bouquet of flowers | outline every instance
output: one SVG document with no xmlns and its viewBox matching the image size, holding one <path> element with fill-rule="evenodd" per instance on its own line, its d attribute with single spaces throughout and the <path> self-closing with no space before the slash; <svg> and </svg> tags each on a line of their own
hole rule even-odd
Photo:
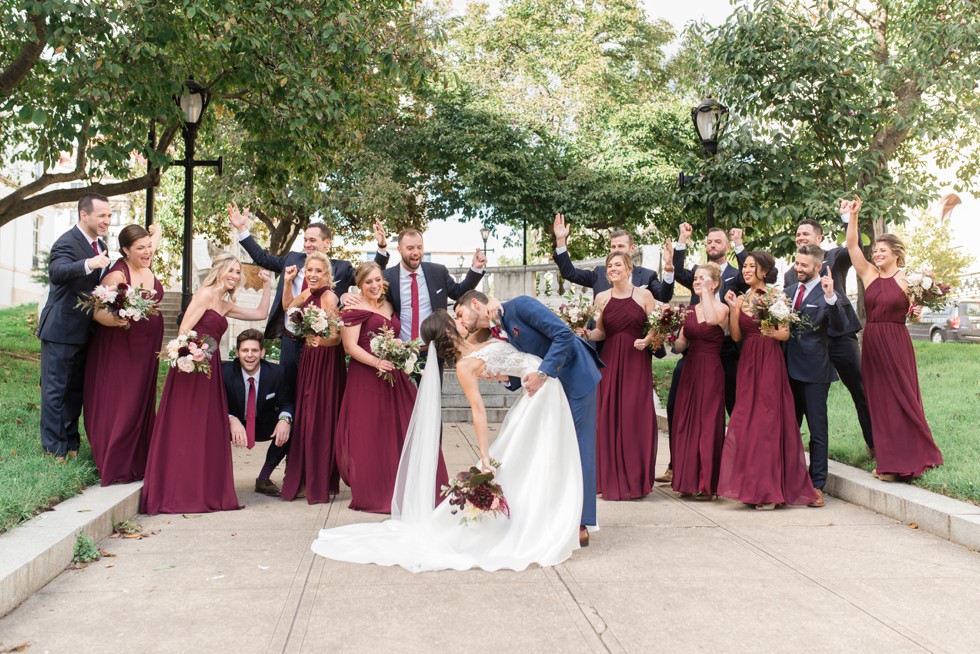
<svg viewBox="0 0 980 654">
<path fill-rule="evenodd" d="M 594 319 L 598 312 L 597 308 L 590 297 L 583 292 L 574 292 L 562 297 L 562 302 L 555 311 L 556 315 L 573 331 L 584 328 Z"/>
<path fill-rule="evenodd" d="M 373 354 L 394 364 L 395 368 L 409 374 L 420 372 L 419 350 L 422 344 L 420 340 L 401 341 L 389 327 L 384 326 L 370 340 L 370 347 Z M 383 372 L 379 370 L 377 375 L 385 379 L 393 386 L 395 377 L 389 372 Z"/>
<path fill-rule="evenodd" d="M 754 293 L 748 293 L 742 307 L 744 311 L 755 319 L 762 329 L 775 329 L 784 325 L 788 327 L 801 322 L 802 318 L 800 314 L 792 310 L 791 301 L 782 290 L 774 286 L 767 286 L 765 291 Z"/>
<path fill-rule="evenodd" d="M 327 338 L 343 326 L 343 322 L 336 316 L 329 313 L 320 307 L 312 304 L 305 307 L 294 307 L 288 311 L 288 319 L 293 332 L 298 335 L 306 338 L 308 344 L 315 343 L 315 337 Z"/>
<path fill-rule="evenodd" d="M 912 309 L 916 306 L 923 306 L 935 311 L 944 308 L 949 301 L 950 285 L 937 281 L 932 271 L 906 271 L 906 278 L 908 285 L 908 290 L 912 303 L 909 309 L 909 317 L 915 316 Z"/>
<path fill-rule="evenodd" d="M 110 315 L 133 322 L 145 320 L 150 316 L 159 314 L 158 302 L 152 298 L 156 292 L 152 289 L 135 288 L 128 284 L 122 282 L 114 286 L 96 286 L 91 294 L 78 300 L 75 307 L 87 313 L 99 310 L 106 310 Z M 130 327 L 128 322 L 124 329 Z"/>
<path fill-rule="evenodd" d="M 647 316 L 647 333 L 653 335 L 653 341 L 651 347 L 655 350 L 659 349 L 665 342 L 673 343 L 677 337 L 686 317 L 687 308 L 684 304 L 675 307 L 668 304 L 659 304 L 655 310 Z"/>
<path fill-rule="evenodd" d="M 171 368 L 177 368 L 180 372 L 191 373 L 197 372 L 204 373 L 210 380 L 211 372 L 210 358 L 217 345 L 213 338 L 206 336 L 200 337 L 192 330 L 187 333 L 169 341 L 166 347 L 160 354 L 160 359 L 168 362 Z"/>
<path fill-rule="evenodd" d="M 480 521 L 485 515 L 489 514 L 495 517 L 499 514 L 510 517 L 509 506 L 500 485 L 494 482 L 494 471 L 483 472 L 475 466 L 466 471 L 460 472 L 446 485 L 441 487 L 441 495 L 448 498 L 452 514 L 462 513 L 460 524 Z M 494 468 L 500 468 L 500 463 L 492 460 L 490 465 Z"/>
</svg>

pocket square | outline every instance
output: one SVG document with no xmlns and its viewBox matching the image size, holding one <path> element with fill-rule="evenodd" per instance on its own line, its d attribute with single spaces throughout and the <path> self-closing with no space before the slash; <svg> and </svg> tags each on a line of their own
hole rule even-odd
<svg viewBox="0 0 980 654">
<path fill-rule="evenodd" d="M 441 288 L 435 291 L 436 294 L 441 294 L 443 291 L 443 289 Z"/>
<path fill-rule="evenodd" d="M 808 308 L 818 308 L 819 306 L 820 305 L 812 304 L 806 304 L 805 307 Z"/>
<path fill-rule="evenodd" d="M 270 400 L 268 399 L 272 399 L 275 397 L 276 393 L 272 392 L 274 393 L 267 394 L 265 399 Z"/>
</svg>

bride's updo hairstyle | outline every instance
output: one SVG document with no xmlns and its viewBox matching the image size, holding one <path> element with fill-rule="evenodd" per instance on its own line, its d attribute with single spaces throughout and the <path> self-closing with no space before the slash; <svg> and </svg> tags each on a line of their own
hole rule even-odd
<svg viewBox="0 0 980 654">
<path fill-rule="evenodd" d="M 765 284 L 774 284 L 777 280 L 778 274 L 774 257 L 770 254 L 764 251 L 754 251 L 747 254 L 747 258 L 750 257 L 755 261 L 758 271 L 762 272 L 764 277 Z"/>
<path fill-rule="evenodd" d="M 438 357 L 445 362 L 455 362 L 457 358 L 457 346 L 463 342 L 459 334 L 454 320 L 445 309 L 439 309 L 434 312 L 421 323 L 419 333 L 424 343 L 430 347 L 435 347 Z"/>
</svg>

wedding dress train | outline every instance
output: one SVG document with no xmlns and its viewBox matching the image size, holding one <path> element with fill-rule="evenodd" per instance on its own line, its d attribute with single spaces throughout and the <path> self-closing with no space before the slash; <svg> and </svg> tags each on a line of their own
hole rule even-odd
<svg viewBox="0 0 980 654">
<path fill-rule="evenodd" d="M 525 393 L 507 414 L 489 455 L 501 464 L 495 475 L 510 506 L 510 518 L 489 516 L 464 526 L 446 501 L 433 509 L 435 466 L 440 446 L 441 406 L 437 365 L 431 349 L 403 451 L 392 506 L 392 519 L 379 523 L 363 523 L 322 530 L 311 548 L 316 554 L 336 560 L 402 567 L 412 572 L 449 569 L 522 570 L 534 562 L 545 567 L 565 561 L 578 546 L 582 501 L 582 473 L 573 420 L 561 382 L 550 377 L 532 397 Z M 498 340 L 468 355 L 485 361 L 489 374 L 521 377 L 538 369 L 540 358 L 520 352 L 509 344 Z"/>
</svg>

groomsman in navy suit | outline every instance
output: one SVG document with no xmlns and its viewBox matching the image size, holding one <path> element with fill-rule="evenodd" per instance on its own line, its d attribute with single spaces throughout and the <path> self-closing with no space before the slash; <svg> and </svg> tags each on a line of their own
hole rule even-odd
<svg viewBox="0 0 980 654">
<path fill-rule="evenodd" d="M 558 213 L 555 218 L 553 228 L 556 239 L 555 259 L 562 277 L 570 282 L 593 289 L 593 296 L 612 287 L 606 277 L 605 266 L 599 266 L 591 270 L 578 269 L 573 264 L 566 247 L 570 229 L 565 222 L 563 214 Z M 674 286 L 673 263 L 665 260 L 664 276 L 662 280 L 658 278 L 656 271 L 639 266 L 634 266 L 631 283 L 635 286 L 649 289 L 656 299 L 662 302 L 668 302 L 673 298 Z M 632 235 L 624 230 L 615 230 L 610 235 L 610 252 L 624 252 L 632 257 L 636 249 Z"/>
<path fill-rule="evenodd" d="M 94 290 L 110 262 L 105 240 L 112 217 L 108 197 L 97 194 L 87 194 L 78 201 L 78 223 L 57 239 L 51 248 L 48 272 L 50 281 L 48 298 L 40 316 L 37 335 L 41 340 L 41 403 L 40 432 L 44 453 L 55 457 L 59 461 L 76 457 L 80 443 L 78 423 L 82 408 L 84 372 L 87 346 L 91 325 L 91 314 L 75 308 L 77 301 Z"/>
<path fill-rule="evenodd" d="M 721 283 L 717 295 L 721 300 L 729 290 L 740 296 L 747 290 L 740 268 L 748 255 L 742 243 L 742 229 L 734 228 L 727 232 L 723 229 L 716 227 L 709 229 L 705 239 L 707 261 L 717 264 L 721 270 Z M 687 244 L 693 233 L 693 227 L 687 222 L 680 224 L 678 239 L 674 246 L 674 269 L 677 282 L 691 291 L 691 306 L 697 305 L 701 299 L 692 289 L 697 266 L 688 269 L 684 268 Z M 726 333 L 721 352 L 721 358 L 725 379 L 725 403 L 727 412 L 730 416 L 736 400 L 736 385 L 739 350 L 734 341 Z M 679 381 L 684 362 L 683 356 L 674 368 L 667 401 L 668 435 L 672 433 L 673 413 Z M 672 466 L 668 463 L 668 469 L 663 476 L 656 478 L 656 482 L 667 483 L 672 482 Z M 739 268 L 729 265 L 727 256 L 730 248 L 734 251 Z"/>
<path fill-rule="evenodd" d="M 256 442 L 270 441 L 264 465 L 255 482 L 255 492 L 278 497 L 280 488 L 271 479 L 271 474 L 287 454 L 293 418 L 293 401 L 283 367 L 265 360 L 264 335 L 260 330 L 246 329 L 237 336 L 237 358 L 222 364 L 222 373 L 227 397 L 232 440 L 239 446 L 251 449 Z"/>
<path fill-rule="evenodd" d="M 284 277 L 282 273 L 288 266 L 296 265 L 298 273 L 293 282 L 293 297 L 298 296 L 305 287 L 305 261 L 308 253 L 315 251 L 328 252 L 332 244 L 332 231 L 325 223 L 310 223 L 304 232 L 303 252 L 289 252 L 284 256 L 272 255 L 262 248 L 253 238 L 247 228 L 249 209 L 242 214 L 234 203 L 229 206 L 229 220 L 238 233 L 239 243 L 257 265 L 279 276 L 275 298 L 272 304 L 265 333 L 267 339 L 281 339 L 280 365 L 284 366 L 287 381 L 291 389 L 295 389 L 298 364 L 304 341 L 287 337 L 285 330 L 285 311 L 282 304 Z M 348 261 L 330 259 L 331 270 L 335 286 L 333 290 L 340 298 L 354 282 L 354 266 Z M 375 261 L 383 270 L 389 261 L 383 227 L 377 221 L 373 227 L 378 246 Z"/>
<path fill-rule="evenodd" d="M 874 459 L 874 445 L 871 421 L 864 389 L 861 370 L 861 357 L 857 334 L 863 328 L 846 294 L 846 280 L 851 261 L 847 247 L 836 247 L 828 250 L 823 250 L 823 263 L 821 275 L 831 270 L 837 295 L 842 306 L 842 327 L 830 329 L 830 357 L 839 378 L 851 395 L 857 414 L 870 459 Z M 796 234 L 796 243 L 798 247 L 806 245 L 820 246 L 823 240 L 823 231 L 819 222 L 807 219 L 799 223 Z M 796 282 L 796 272 L 791 268 L 784 277 L 784 288 Z"/>
<path fill-rule="evenodd" d="M 527 376 L 522 380 L 510 379 L 508 385 L 509 390 L 525 389 L 532 396 L 550 376 L 560 381 L 567 397 L 575 424 L 583 475 L 583 508 L 580 533 L 580 544 L 587 547 L 589 540 L 587 526 L 596 526 L 596 469 L 595 465 L 597 386 L 601 378 L 599 369 L 604 367 L 596 352 L 570 330 L 553 312 L 540 302 L 527 296 L 521 296 L 501 304 L 478 291 L 470 291 L 461 297 L 455 308 L 456 315 L 471 333 L 479 329 L 490 329 L 494 337 L 507 339 L 518 351 L 535 355 L 542 359 L 539 370 Z"/>
<path fill-rule="evenodd" d="M 809 430 L 810 476 L 819 498 L 808 505 L 814 507 L 824 507 L 823 488 L 827 479 L 828 437 L 827 400 L 830 384 L 837 378 L 830 357 L 830 332 L 840 330 L 843 325 L 843 304 L 836 292 L 832 273 L 828 269 L 824 276 L 819 275 L 824 262 L 822 249 L 816 245 L 804 245 L 799 248 L 794 268 L 798 282 L 785 287 L 784 292 L 791 299 L 793 308 L 803 319 L 791 328 L 791 337 L 784 343 L 788 374 L 795 404 L 797 419 L 800 426 L 805 416 Z"/>
</svg>

